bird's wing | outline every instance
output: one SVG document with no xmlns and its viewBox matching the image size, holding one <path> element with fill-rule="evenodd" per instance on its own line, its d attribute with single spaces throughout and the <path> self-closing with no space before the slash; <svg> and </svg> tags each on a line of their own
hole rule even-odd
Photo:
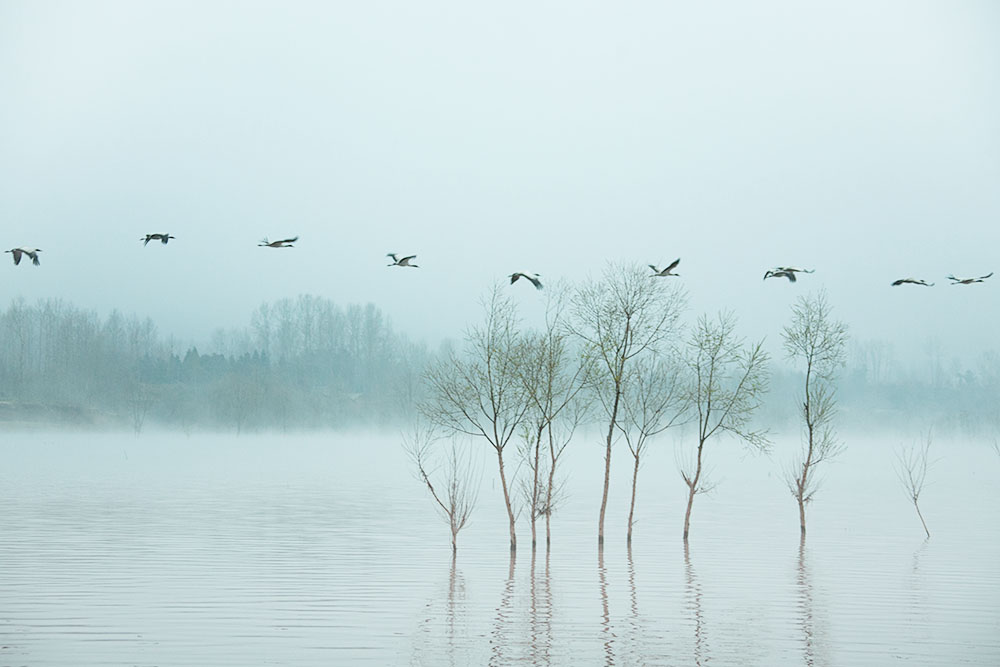
<svg viewBox="0 0 1000 667">
<path fill-rule="evenodd" d="M 299 237 L 297 236 L 292 238 L 291 238 L 280 241 L 279 243 L 287 244 L 288 243 L 293 243 L 297 241 Z"/>
<path fill-rule="evenodd" d="M 38 266 L 40 265 L 40 262 L 36 252 L 29 253 L 30 258 L 31 257 L 33 265 Z"/>
<path fill-rule="evenodd" d="M 536 277 L 532 277 L 528 276 L 528 278 L 532 283 L 535 287 L 536 289 L 541 290 L 543 287 L 540 280 Z"/>
<path fill-rule="evenodd" d="M 908 281 L 905 279 L 899 279 L 892 282 L 891 286 L 899 286 L 903 284 Z"/>
<path fill-rule="evenodd" d="M 167 244 L 170 237 L 169 234 L 162 234 L 161 233 L 160 238 L 162 244 Z"/>
<path fill-rule="evenodd" d="M 767 270 L 764 275 L 763 280 L 765 280 L 768 278 L 773 276 L 774 272 L 770 270 Z"/>
<path fill-rule="evenodd" d="M 410 256 L 405 257 L 399 262 L 402 263 L 406 263 L 410 261 L 411 260 L 416 258 L 416 255 L 412 255 Z"/>
<path fill-rule="evenodd" d="M 661 271 L 654 265 L 651 264 L 647 266 L 653 270 L 654 273 L 658 274 Z"/>
<path fill-rule="evenodd" d="M 520 273 L 515 273 L 510 275 L 510 283 L 513 284 L 523 275 Z"/>
<path fill-rule="evenodd" d="M 389 253 L 387 253 L 386 256 L 392 258 L 394 262 L 395 261 L 398 261 L 396 254 L 391 252 Z"/>
<path fill-rule="evenodd" d="M 961 279 L 956 278 L 953 274 L 949 274 L 946 278 L 957 282 Z"/>
<path fill-rule="evenodd" d="M 677 258 L 673 263 L 666 267 L 666 271 L 669 272 L 671 271 L 679 265 L 680 259 L 681 258 Z"/>
<path fill-rule="evenodd" d="M 12 252 L 15 265 L 18 265 L 21 260 L 22 251 L 19 249 L 14 249 L 10 252 Z"/>
<path fill-rule="evenodd" d="M 993 274 L 993 272 L 990 272 L 989 274 L 982 276 L 978 279 L 983 280 L 990 278 Z"/>
<path fill-rule="evenodd" d="M 794 272 L 790 271 L 785 271 L 784 274 L 788 279 L 789 281 L 794 283 L 797 279 Z"/>
</svg>

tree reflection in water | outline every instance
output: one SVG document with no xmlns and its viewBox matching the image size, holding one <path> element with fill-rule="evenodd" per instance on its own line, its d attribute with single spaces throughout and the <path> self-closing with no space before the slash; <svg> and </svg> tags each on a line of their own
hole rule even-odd
<svg viewBox="0 0 1000 667">
<path fill-rule="evenodd" d="M 690 555 L 689 541 L 684 540 L 685 583 L 687 606 L 692 615 L 694 622 L 694 641 L 693 654 L 694 664 L 700 666 L 709 662 L 709 652 L 705 636 L 705 631 L 702 607 L 702 594 L 701 585 L 695 574 Z"/>
<path fill-rule="evenodd" d="M 516 621 L 513 617 L 513 604 L 515 585 L 515 572 L 516 552 L 512 549 L 510 553 L 508 574 L 503 591 L 500 602 L 497 608 L 491 640 L 491 653 L 489 665 L 502 665 L 509 664 L 515 661 L 506 652 L 512 648 L 510 626 Z"/>
</svg>

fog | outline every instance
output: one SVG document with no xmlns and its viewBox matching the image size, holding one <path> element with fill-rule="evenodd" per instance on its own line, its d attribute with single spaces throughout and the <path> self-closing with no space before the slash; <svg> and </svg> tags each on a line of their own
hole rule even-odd
<svg viewBox="0 0 1000 667">
<path fill-rule="evenodd" d="M 152 318 L 161 334 L 204 346 L 216 329 L 243 326 L 259 303 L 308 293 L 345 305 L 373 303 L 416 342 L 455 338 L 480 314 L 478 299 L 493 281 L 517 270 L 537 271 L 545 281 L 578 281 L 613 259 L 660 264 L 682 257 L 679 274 L 690 295 L 690 314 L 733 308 L 747 336 L 775 339 L 796 295 L 822 286 L 857 340 L 890 340 L 902 359 L 921 358 L 930 339 L 966 364 L 993 347 L 998 298 L 995 284 L 951 287 L 945 275 L 976 276 L 998 269 L 1000 148 L 996 111 L 1000 106 L 1000 10 L 991 2 L 917 3 L 902 1 L 838 3 L 542 3 L 511 2 L 492 7 L 442 2 L 300 3 L 234 2 L 4 2 L 0 8 L 0 245 L 42 247 L 40 267 L 6 265 L 2 296 L 62 299 L 105 316 L 114 309 Z M 794 285 L 760 280 L 767 267 L 793 264 L 817 269 Z M 385 252 L 416 253 L 419 270 L 386 268 Z M 938 283 L 933 288 L 889 288 L 891 280 L 912 275 Z M 302 237 L 294 249 L 257 248 L 260 238 Z M 174 234 L 169 246 L 141 245 L 139 238 L 154 231 Z M 531 313 L 540 295 L 518 283 L 518 296 Z"/>
</svg>

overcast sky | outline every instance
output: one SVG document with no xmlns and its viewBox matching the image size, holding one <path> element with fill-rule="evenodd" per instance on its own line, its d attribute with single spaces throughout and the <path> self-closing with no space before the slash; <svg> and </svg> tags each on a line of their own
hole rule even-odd
<svg viewBox="0 0 1000 667">
<path fill-rule="evenodd" d="M 59 297 L 105 314 L 112 308 L 153 318 L 163 334 L 204 341 L 215 328 L 242 325 L 261 301 L 310 292 L 345 303 L 373 302 L 417 339 L 455 336 L 480 313 L 477 299 L 493 281 L 521 268 L 572 281 L 600 271 L 607 259 L 665 264 L 678 256 L 693 315 L 729 307 L 740 315 L 745 335 L 777 337 L 794 296 L 822 286 L 857 337 L 918 341 L 937 335 L 953 353 L 995 347 L 1000 278 L 970 287 L 949 287 L 946 274 L 981 275 L 1000 268 L 1000 4 L 989 0 L 788 2 L 442 2 L 431 0 L 388 2 L 68 2 L 1 0 L 0 5 L 0 245 L 42 247 L 41 267 L 0 262 L 0 299 Z M 817 269 L 796 284 L 761 279 L 765 269 L 785 263 Z M 417 253 L 420 269 L 389 269 L 384 254 Z M 302 237 L 294 250 L 258 248 L 260 238 Z M 892 279 L 908 276 L 933 280 L 935 288 L 889 288 Z M 140 236 L 169 231 L 177 240 L 143 247 Z M 542 297 L 524 282 L 511 287 L 527 305 Z"/>
</svg>

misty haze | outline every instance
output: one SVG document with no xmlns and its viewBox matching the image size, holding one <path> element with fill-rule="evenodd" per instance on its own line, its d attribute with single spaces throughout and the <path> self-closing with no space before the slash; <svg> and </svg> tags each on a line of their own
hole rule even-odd
<svg viewBox="0 0 1000 667">
<path fill-rule="evenodd" d="M 0 12 L 0 470 L 0 665 L 507 664 L 578 665 L 994 665 L 1000 663 L 1000 352 L 996 339 L 1000 298 L 1000 8 L 991 2 L 675 3 L 292 2 L 7 2 Z"/>
</svg>

